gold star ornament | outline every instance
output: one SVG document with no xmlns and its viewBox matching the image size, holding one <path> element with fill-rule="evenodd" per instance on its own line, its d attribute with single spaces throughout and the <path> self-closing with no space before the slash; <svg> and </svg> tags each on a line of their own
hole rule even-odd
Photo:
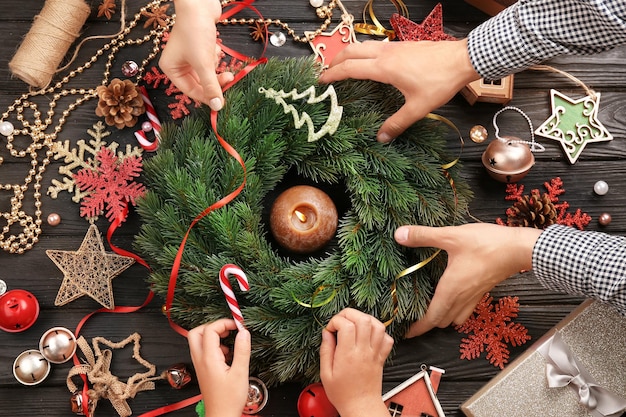
<svg viewBox="0 0 626 417">
<path fill-rule="evenodd" d="M 77 251 L 47 250 L 46 254 L 65 275 L 55 301 L 55 306 L 62 306 L 82 296 L 87 295 L 108 309 L 115 309 L 111 281 L 134 263 L 134 259 L 105 251 L 101 236 L 96 226 L 91 224 L 80 247 Z"/>
</svg>

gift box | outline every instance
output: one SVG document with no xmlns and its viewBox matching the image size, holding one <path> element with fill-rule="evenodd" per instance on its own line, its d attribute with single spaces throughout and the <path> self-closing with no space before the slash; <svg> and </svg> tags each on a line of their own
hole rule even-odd
<svg viewBox="0 0 626 417">
<path fill-rule="evenodd" d="M 474 395 L 461 405 L 461 410 L 469 417 L 492 417 L 496 416 L 519 417 L 537 416 L 550 417 L 620 416 L 626 407 L 626 319 L 609 305 L 594 301 L 586 301 L 537 341 Z"/>
</svg>

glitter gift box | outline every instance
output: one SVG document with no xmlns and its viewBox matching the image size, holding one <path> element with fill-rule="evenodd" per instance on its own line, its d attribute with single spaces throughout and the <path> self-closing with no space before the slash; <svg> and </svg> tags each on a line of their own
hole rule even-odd
<svg viewBox="0 0 626 417">
<path fill-rule="evenodd" d="M 496 416 L 519 417 L 537 416 L 548 417 L 568 417 L 603 416 L 598 412 L 609 405 L 622 411 L 606 414 L 620 416 L 626 404 L 626 319 L 610 306 L 598 302 L 586 301 L 537 341 L 474 395 L 461 405 L 461 410 L 469 417 L 491 417 Z M 585 382 L 576 386 L 577 380 L 566 385 L 578 372 L 562 373 L 555 377 L 554 369 L 566 369 L 572 362 L 577 369 Z M 566 381 L 559 387 L 549 388 L 547 369 L 552 371 L 550 380 Z M 592 404 L 598 399 L 598 406 L 594 412 L 582 403 Z M 559 361 L 564 358 L 569 362 L 559 368 Z M 559 347 L 564 349 L 555 352 Z"/>
</svg>

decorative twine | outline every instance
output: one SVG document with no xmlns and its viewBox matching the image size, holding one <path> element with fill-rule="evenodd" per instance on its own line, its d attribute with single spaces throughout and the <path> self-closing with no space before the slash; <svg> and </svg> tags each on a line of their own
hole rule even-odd
<svg viewBox="0 0 626 417">
<path fill-rule="evenodd" d="M 95 410 L 98 400 L 102 398 L 108 399 L 121 417 L 127 417 L 131 415 L 132 411 L 126 400 L 133 397 L 139 392 L 149 390 L 154 390 L 155 386 L 154 380 L 161 380 L 165 378 L 165 374 L 155 376 L 157 367 L 141 357 L 140 352 L 140 337 L 139 333 L 134 333 L 117 344 L 101 337 L 94 337 L 93 342 L 93 351 L 85 338 L 81 336 L 76 342 L 85 357 L 86 363 L 74 366 L 69 372 L 66 382 L 69 391 L 73 393 L 79 392 L 71 377 L 78 375 L 86 375 L 94 388 L 88 390 L 88 396 L 89 404 L 83 404 L 84 408 L 88 406 L 91 411 Z M 133 358 L 148 370 L 143 373 L 138 373 L 128 378 L 127 382 L 120 381 L 110 370 L 112 355 L 112 349 L 120 349 L 133 342 Z M 111 349 L 100 350 L 100 342 Z"/>
<path fill-rule="evenodd" d="M 9 65 L 13 74 L 33 87 L 45 88 L 51 81 L 56 69 L 74 41 L 78 36 L 91 11 L 90 6 L 86 4 L 84 0 L 46 0 L 40 14 L 34 18 L 33 24 Z"/>
<path fill-rule="evenodd" d="M 565 71 L 556 68 L 548 65 L 535 65 L 528 68 L 530 70 L 541 71 L 545 71 L 557 73 L 564 76 L 580 86 L 584 89 L 587 94 L 594 100 L 596 100 L 596 93 L 581 80 Z"/>
</svg>

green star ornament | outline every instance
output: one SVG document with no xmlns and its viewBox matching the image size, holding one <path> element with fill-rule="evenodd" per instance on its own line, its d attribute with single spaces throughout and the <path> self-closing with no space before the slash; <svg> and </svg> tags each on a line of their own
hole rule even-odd
<svg viewBox="0 0 626 417">
<path fill-rule="evenodd" d="M 550 139 L 560 141 L 570 162 L 574 164 L 587 144 L 592 142 L 611 141 L 613 137 L 597 118 L 600 97 L 600 93 L 594 93 L 595 97 L 590 95 L 577 100 L 574 100 L 552 88 L 551 93 L 551 100 L 552 114 L 541 126 L 536 129 L 535 134 Z"/>
</svg>

